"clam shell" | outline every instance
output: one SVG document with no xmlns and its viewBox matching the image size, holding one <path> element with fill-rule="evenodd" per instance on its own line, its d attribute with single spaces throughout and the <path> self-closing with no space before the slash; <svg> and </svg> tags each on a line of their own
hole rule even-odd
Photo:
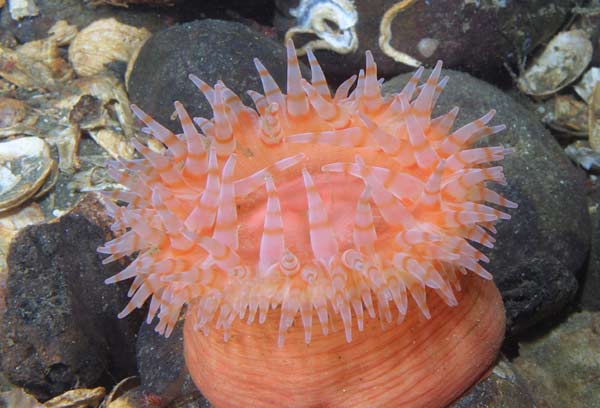
<svg viewBox="0 0 600 408">
<path fill-rule="evenodd" d="M 77 74 L 81 76 L 89 76 L 97 74 L 104 70 L 106 64 L 115 61 L 121 61 L 127 63 L 131 57 L 143 44 L 150 36 L 150 32 L 144 28 L 138 28 L 120 23 L 113 18 L 97 20 L 85 28 L 75 37 L 69 48 L 69 59 Z"/>
<path fill-rule="evenodd" d="M 589 140 L 590 145 L 596 152 L 600 151 L 600 82 L 597 82 L 594 87 L 593 91 L 590 97 L 588 105 L 588 118 Z"/>
<path fill-rule="evenodd" d="M 535 60 L 520 76 L 517 81 L 518 89 L 527 94 L 537 96 L 551 95 L 575 81 L 583 72 L 591 61 L 593 50 L 592 44 L 587 34 L 581 30 L 572 30 L 559 33 L 551 40 L 543 51 Z"/>
<path fill-rule="evenodd" d="M 43 139 L 36 137 L 24 137 L 0 143 L 0 211 L 8 210 L 16 207 L 35 195 L 43 185 L 46 179 L 53 169 L 54 161 L 51 157 L 49 146 Z"/>
<path fill-rule="evenodd" d="M 592 67 L 585 73 L 580 81 L 573 87 L 575 91 L 584 101 L 589 102 L 593 92 L 596 84 L 600 82 L 600 68 L 596 67 Z"/>
</svg>

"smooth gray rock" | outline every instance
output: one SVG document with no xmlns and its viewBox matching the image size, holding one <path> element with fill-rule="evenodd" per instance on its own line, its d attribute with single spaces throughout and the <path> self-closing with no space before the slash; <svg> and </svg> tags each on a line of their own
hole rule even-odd
<svg viewBox="0 0 600 408">
<path fill-rule="evenodd" d="M 281 44 L 266 36 L 239 23 L 207 19 L 174 26 L 153 35 L 143 46 L 136 60 L 127 85 L 131 101 L 139 106 L 165 126 L 180 133 L 180 125 L 176 117 L 171 116 L 174 111 L 173 102 L 177 100 L 181 102 L 192 116 L 212 118 L 212 111 L 204 96 L 188 78 L 188 74 L 193 74 L 212 86 L 220 79 L 241 98 L 246 105 L 254 107 L 252 101 L 245 91 L 252 90 L 263 93 L 259 75 L 253 62 L 253 58 L 259 58 L 284 92 L 286 81 L 286 50 Z M 310 72 L 304 67 L 304 72 Z"/>
</svg>

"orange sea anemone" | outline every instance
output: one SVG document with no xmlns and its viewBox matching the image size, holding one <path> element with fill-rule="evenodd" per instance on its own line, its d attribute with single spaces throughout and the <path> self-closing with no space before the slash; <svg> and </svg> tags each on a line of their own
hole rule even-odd
<svg viewBox="0 0 600 408">
<path fill-rule="evenodd" d="M 478 140 L 505 128 L 487 125 L 494 111 L 452 132 L 458 108 L 431 120 L 432 109 L 448 78 L 440 79 L 441 63 L 437 64 L 424 84 L 419 86 L 423 68 L 418 69 L 401 92 L 383 97 L 371 53 L 366 54 L 366 69 L 342 84 L 332 97 L 321 69 L 310 51 L 311 82 L 302 79 L 293 43 L 287 43 L 288 68 L 287 95 L 283 93 L 260 61 L 255 60 L 265 95 L 249 91 L 257 110 L 248 107 L 220 81 L 213 88 L 191 74 L 190 78 L 212 105 L 214 119 L 191 118 L 181 104 L 174 102 L 184 134 L 174 134 L 135 106 L 131 109 L 146 125 L 145 131 L 163 143 L 160 152 L 134 140 L 140 159 L 110 163 L 109 174 L 127 188 L 107 195 L 128 205 L 119 207 L 109 200 L 106 205 L 120 236 L 99 249 L 111 261 L 137 253 L 136 259 L 107 283 L 133 278 L 130 302 L 118 317 L 123 317 L 150 299 L 148 323 L 158 314 L 157 332 L 170 335 L 184 305 L 188 306 L 183 340 L 188 369 L 202 393 L 218 407 L 433 407 L 446 405 L 474 383 L 492 364 L 504 335 L 504 312 L 500 296 L 481 263 L 489 259 L 469 242 L 492 248 L 495 222 L 511 217 L 491 205 L 513 208 L 517 206 L 486 186 L 487 182 L 505 184 L 502 167 L 487 164 L 503 159 L 508 150 L 503 147 L 469 147 Z M 321 332 L 312 329 L 317 320 Z"/>
</svg>

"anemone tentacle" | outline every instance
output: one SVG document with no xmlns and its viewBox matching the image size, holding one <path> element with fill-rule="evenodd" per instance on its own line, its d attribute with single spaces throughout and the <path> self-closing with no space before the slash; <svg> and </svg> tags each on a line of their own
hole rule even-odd
<svg viewBox="0 0 600 408">
<path fill-rule="evenodd" d="M 442 63 L 438 62 L 423 85 L 419 85 L 423 70 L 419 68 L 399 93 L 383 97 L 373 56 L 367 52 L 365 70 L 342 84 L 332 96 L 315 56 L 308 51 L 312 81 L 302 79 L 292 41 L 287 44 L 288 70 L 287 94 L 283 93 L 262 63 L 255 59 L 265 95 L 249 91 L 257 110 L 248 107 L 220 81 L 212 87 L 193 75 L 189 77 L 213 107 L 213 119 L 191 118 L 181 103 L 174 102 L 183 133 L 179 135 L 167 129 L 134 104 L 132 111 L 146 126 L 146 130 L 165 147 L 158 152 L 138 142 L 133 142 L 142 159 L 110 163 L 109 174 L 126 189 L 106 194 L 108 200 L 126 202 L 122 207 L 107 202 L 108 213 L 114 218 L 113 230 L 122 234 L 99 249 L 108 262 L 137 253 L 136 260 L 106 283 L 134 278 L 130 292 L 131 300 L 119 317 L 123 317 L 150 299 L 149 322 L 158 315 L 157 331 L 169 335 L 186 303 L 195 317 L 195 329 L 207 332 L 212 326 L 226 334 L 236 320 L 265 322 L 269 314 L 279 313 L 279 346 L 283 344 L 285 334 L 299 314 L 307 343 L 311 342 L 313 321 L 318 320 L 324 335 L 342 323 L 347 341 L 351 341 L 353 326 L 362 331 L 365 314 L 391 324 L 395 307 L 398 324 L 413 306 L 428 320 L 431 316 L 427 303 L 428 293 L 435 292 L 449 307 L 458 304 L 454 292 L 460 290 L 457 275 L 469 272 L 492 279 L 481 263 L 488 260 L 472 243 L 493 247 L 494 223 L 511 217 L 495 207 L 516 208 L 516 204 L 490 189 L 488 183 L 506 184 L 502 168 L 490 164 L 501 160 L 511 151 L 501 146 L 472 148 L 474 141 L 505 129 L 501 126 L 488 126 L 494 111 L 452 132 L 458 109 L 432 119 L 431 112 L 448 79 L 440 79 Z"/>
</svg>

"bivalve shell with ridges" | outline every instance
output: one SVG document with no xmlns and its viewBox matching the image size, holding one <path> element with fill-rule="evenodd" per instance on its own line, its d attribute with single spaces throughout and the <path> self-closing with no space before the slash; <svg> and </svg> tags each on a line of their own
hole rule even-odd
<svg viewBox="0 0 600 408">
<path fill-rule="evenodd" d="M 50 154 L 49 146 L 44 140 L 36 137 L 14 139 L 0 144 L 0 212 L 14 208 L 35 195 L 43 185 L 46 179 L 56 165 Z"/>
<path fill-rule="evenodd" d="M 128 62 L 131 57 L 144 43 L 150 36 L 149 31 L 144 28 L 138 28 L 120 23 L 113 18 L 97 20 L 85 28 L 75 37 L 69 48 L 69 59 L 77 74 L 81 76 L 90 76 L 102 72 L 107 64 L 116 61 Z"/>
</svg>

